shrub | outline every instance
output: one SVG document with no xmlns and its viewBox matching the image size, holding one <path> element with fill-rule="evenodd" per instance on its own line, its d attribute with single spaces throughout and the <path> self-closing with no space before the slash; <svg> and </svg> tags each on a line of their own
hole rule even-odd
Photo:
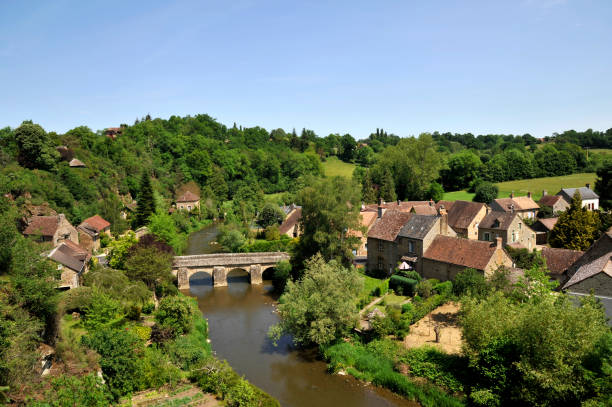
<svg viewBox="0 0 612 407">
<path fill-rule="evenodd" d="M 155 314 L 155 320 L 161 327 L 170 328 L 174 337 L 190 331 L 192 323 L 192 319 L 196 312 L 197 307 L 192 299 L 186 297 L 181 295 L 181 296 L 166 297 L 161 300 L 157 311 Z"/>
<path fill-rule="evenodd" d="M 482 297 L 488 292 L 487 284 L 484 275 L 475 269 L 468 268 L 458 273 L 453 282 L 453 293 L 458 296 L 468 295 L 478 297 Z"/>
<path fill-rule="evenodd" d="M 119 327 L 123 322 L 124 317 L 121 306 L 119 302 L 103 294 L 98 294 L 93 298 L 91 303 L 85 309 L 85 315 L 83 321 L 85 328 L 91 331 L 94 331 L 102 327 Z"/>
<path fill-rule="evenodd" d="M 94 407 L 105 407 L 111 404 L 111 397 L 101 379 L 93 374 L 89 374 L 81 377 L 63 375 L 53 379 L 51 382 L 51 389 L 45 393 L 45 399 L 44 403 L 34 403 L 30 405 L 38 407 L 89 406 Z"/>
<path fill-rule="evenodd" d="M 447 298 L 452 295 L 453 289 L 453 285 L 451 281 L 444 281 L 446 282 L 439 283 L 433 286 L 433 290 L 437 293 Z"/>
<path fill-rule="evenodd" d="M 126 318 L 133 321 L 136 321 L 140 320 L 141 311 L 141 307 L 135 304 L 132 304 L 127 308 L 126 313 Z"/>
<path fill-rule="evenodd" d="M 399 270 L 397 273 L 397 275 L 398 275 L 415 280 L 418 282 L 419 282 L 423 279 L 422 278 L 419 273 L 413 270 L 407 271 L 403 270 Z"/>
<path fill-rule="evenodd" d="M 281 294 L 284 290 L 288 280 L 291 274 L 291 265 L 289 261 L 282 261 L 277 264 L 272 280 L 272 283 L 276 292 Z"/>
<path fill-rule="evenodd" d="M 151 336 L 152 328 L 147 326 L 137 325 L 131 328 L 134 333 L 144 342 L 145 342 L 149 340 Z"/>
<path fill-rule="evenodd" d="M 416 291 L 418 295 L 424 298 L 428 298 L 432 294 L 433 290 L 433 285 L 431 281 L 429 280 L 423 280 L 418 283 L 416 287 Z"/>
<path fill-rule="evenodd" d="M 394 290 L 400 294 L 409 296 L 413 296 L 418 282 L 415 280 L 400 276 L 395 275 L 390 278 L 389 283 L 389 288 Z"/>
<path fill-rule="evenodd" d="M 151 302 L 144 304 L 142 308 L 142 313 L 148 315 L 152 313 L 155 309 L 155 304 Z"/>
<path fill-rule="evenodd" d="M 63 308 L 65 312 L 84 312 L 87 307 L 92 303 L 92 299 L 94 295 L 91 287 L 86 287 L 82 286 L 66 291 L 63 295 L 62 302 Z"/>
<path fill-rule="evenodd" d="M 170 362 L 169 357 L 156 347 L 149 347 L 145 349 L 143 364 L 143 380 L 146 388 L 158 388 L 166 384 L 175 385 L 182 379 L 182 374 L 180 370 Z"/>
</svg>

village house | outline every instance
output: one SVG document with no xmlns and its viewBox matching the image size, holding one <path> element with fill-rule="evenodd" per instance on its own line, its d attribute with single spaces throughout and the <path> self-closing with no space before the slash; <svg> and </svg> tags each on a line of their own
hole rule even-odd
<svg viewBox="0 0 612 407">
<path fill-rule="evenodd" d="M 561 195 L 548 195 L 545 189 L 539 203 L 540 206 L 547 206 L 552 208 L 552 212 L 555 214 L 566 211 L 570 206 L 569 202 L 564 199 Z"/>
<path fill-rule="evenodd" d="M 101 234 L 105 234 L 111 237 L 110 227 L 110 223 L 98 215 L 95 215 L 85 220 L 77 227 L 79 234 L 79 241 L 81 246 L 90 252 L 100 250 L 100 240 Z"/>
<path fill-rule="evenodd" d="M 301 236 L 300 222 L 302 211 L 302 207 L 292 204 L 288 206 L 283 206 L 281 209 L 285 212 L 286 216 L 284 220 L 279 227 L 279 232 L 289 237 L 294 238 Z"/>
<path fill-rule="evenodd" d="M 612 227 L 607 232 L 602 235 L 575 263 L 571 265 L 567 271 L 567 279 L 563 285 L 562 289 L 570 294 L 578 296 L 588 295 L 592 292 L 602 303 L 606 311 L 607 317 L 612 318 Z M 612 324 L 612 320 L 608 322 Z"/>
<path fill-rule="evenodd" d="M 200 197 L 196 195 L 190 191 L 187 191 L 179 197 L 176 201 L 176 206 L 178 210 L 190 211 L 196 208 L 200 208 Z"/>
<path fill-rule="evenodd" d="M 566 272 L 572 264 L 574 264 L 579 258 L 583 256 L 584 252 L 568 249 L 543 247 L 541 253 L 546 262 L 546 266 L 549 271 L 549 276 L 561 284 L 564 283 L 567 278 Z"/>
<path fill-rule="evenodd" d="M 466 238 L 474 240 L 478 240 L 478 228 L 480 223 L 487 213 L 487 206 L 483 203 L 473 202 L 460 200 L 456 201 L 447 201 L 441 200 L 436 205 L 437 208 L 444 207 L 448 214 L 448 224 L 456 233 L 460 237 Z"/>
<path fill-rule="evenodd" d="M 23 233 L 25 236 L 34 236 L 39 237 L 40 241 L 45 242 L 51 242 L 54 247 L 64 241 L 69 240 L 77 244 L 79 243 L 78 232 L 70 223 L 66 218 L 64 214 L 60 214 L 53 216 L 34 216 L 26 220 L 27 225 Z"/>
<path fill-rule="evenodd" d="M 397 241 L 399 261 L 401 262 L 402 269 L 409 270 L 415 270 L 422 275 L 423 255 L 433 241 L 436 236 L 440 235 L 453 237 L 457 235 L 448 225 L 448 216 L 445 212 L 445 208 L 441 208 L 440 216 L 420 215 L 413 215 L 403 226 L 398 234 Z"/>
<path fill-rule="evenodd" d="M 531 251 L 536 245 L 536 233 L 524 223 L 523 218 L 516 212 L 506 212 L 492 211 L 486 215 L 480 223 L 478 229 L 478 240 L 492 242 L 498 237 L 502 238 L 503 246 L 510 245 L 516 248 L 524 247 Z"/>
<path fill-rule="evenodd" d="M 540 219 L 533 224 L 531 228 L 536 234 L 536 245 L 543 245 L 547 244 L 549 235 L 552 230 L 559 219 L 555 217 L 556 218 L 548 218 Z"/>
<path fill-rule="evenodd" d="M 494 243 L 467 239 L 437 235 L 423 256 L 423 278 L 435 278 L 441 281 L 453 280 L 457 274 L 467 268 L 472 268 L 481 272 L 488 278 L 500 266 L 511 268 L 513 264 L 512 260 L 503 248 L 501 236 Z"/>
<path fill-rule="evenodd" d="M 568 203 L 568 207 L 571 202 L 576 191 L 579 192 L 582 199 L 582 206 L 590 210 L 595 210 L 599 209 L 599 197 L 594 191 L 590 189 L 590 184 L 586 184 L 586 186 L 578 188 L 564 188 L 556 194 L 560 196 Z"/>
<path fill-rule="evenodd" d="M 539 205 L 531 198 L 531 194 L 529 191 L 526 196 L 515 197 L 513 192 L 509 198 L 498 198 L 491 202 L 490 207 L 492 211 L 509 212 L 517 212 L 521 218 L 529 218 L 534 219 L 538 213 Z"/>
<path fill-rule="evenodd" d="M 373 225 L 377 218 L 377 214 L 375 212 L 365 211 L 361 211 L 359 217 L 360 221 L 360 225 L 365 229 L 365 233 L 360 230 L 348 230 L 347 235 L 356 237 L 360 239 L 360 244 L 358 248 L 353 251 L 354 256 L 360 257 L 367 256 L 367 236 L 369 231 Z"/>
<path fill-rule="evenodd" d="M 61 271 L 61 278 L 58 288 L 63 289 L 71 289 L 81 286 L 81 277 L 88 270 L 88 266 L 91 256 L 87 250 L 67 239 L 61 243 L 50 252 L 47 257 L 59 264 L 57 269 Z"/>
<path fill-rule="evenodd" d="M 394 271 L 400 261 L 401 257 L 396 240 L 401 229 L 410 219 L 415 214 L 393 210 L 384 211 L 381 205 L 378 209 L 376 221 L 370 230 L 367 237 L 367 269 L 382 271 L 389 275 Z"/>
</svg>

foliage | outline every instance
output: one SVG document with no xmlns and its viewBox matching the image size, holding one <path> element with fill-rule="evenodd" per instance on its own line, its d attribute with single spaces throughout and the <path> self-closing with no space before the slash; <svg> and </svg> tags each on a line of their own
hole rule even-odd
<svg viewBox="0 0 612 407">
<path fill-rule="evenodd" d="M 466 269 L 458 273 L 453 282 L 453 294 L 459 296 L 468 295 L 478 297 L 482 297 L 486 295 L 488 291 L 487 283 L 483 274 L 475 269 L 467 268 Z"/>
<path fill-rule="evenodd" d="M 125 262 L 128 256 L 130 248 L 138 242 L 136 238 L 134 233 L 130 231 L 123 236 L 115 240 L 110 243 L 109 266 L 115 269 L 125 270 Z"/>
<path fill-rule="evenodd" d="M 294 274 L 302 270 L 306 260 L 319 253 L 326 260 L 338 259 L 344 266 L 349 266 L 353 257 L 352 252 L 360 242 L 358 238 L 346 232 L 350 230 L 362 230 L 359 220 L 360 196 L 357 186 L 350 180 L 336 177 L 331 179 L 322 179 L 312 180 L 310 184 L 299 192 L 298 200 L 302 207 L 302 216 L 300 220 L 300 226 L 302 233 L 294 251 L 292 260 Z"/>
<path fill-rule="evenodd" d="M 63 375 L 51 380 L 51 389 L 45 393 L 44 402 L 37 402 L 30 405 L 37 407 L 65 407 L 80 406 L 103 407 L 110 405 L 112 400 L 110 395 L 107 390 L 106 386 L 102 383 L 102 379 L 93 374 L 88 374 L 80 377 Z"/>
<path fill-rule="evenodd" d="M 155 321 L 162 327 L 170 328 L 175 337 L 189 332 L 191 328 L 193 316 L 197 314 L 197 308 L 191 299 L 181 295 L 165 297 L 160 301 L 158 309 L 155 314 Z"/>
<path fill-rule="evenodd" d="M 279 324 L 271 328 L 270 335 L 277 341 L 282 333 L 291 333 L 295 342 L 301 344 L 326 344 L 340 337 L 346 333 L 354 326 L 357 316 L 356 308 L 363 281 L 357 272 L 343 267 L 335 261 L 327 263 L 320 254 L 315 256 L 306 262 L 306 268 L 302 279 L 296 282 L 288 281 L 284 294 L 280 298 L 278 310 L 281 319 Z"/>
<path fill-rule="evenodd" d="M 595 183 L 595 191 L 599 196 L 599 202 L 601 207 L 606 210 L 612 210 L 612 159 L 608 159 L 601 168 L 597 169 L 597 175 L 598 177 Z"/>
<path fill-rule="evenodd" d="M 554 227 L 549 234 L 549 244 L 554 247 L 585 251 L 589 248 L 599 235 L 599 218 L 597 213 L 582 207 L 582 200 L 579 192 L 577 190 L 574 195 L 569 209 L 560 215 L 558 220 Z"/>
<path fill-rule="evenodd" d="M 475 190 L 475 195 L 473 199 L 474 202 L 489 203 L 496 199 L 498 195 L 499 191 L 497 186 L 489 182 L 482 182 L 478 184 Z"/>
<path fill-rule="evenodd" d="M 291 274 L 291 262 L 284 260 L 277 264 L 275 268 L 273 277 L 272 282 L 274 289 L 277 293 L 283 293 L 287 284 L 287 282 L 290 278 Z"/>
<path fill-rule="evenodd" d="M 153 195 L 153 188 L 151 182 L 150 176 L 146 171 L 142 173 L 138 198 L 138 204 L 136 212 L 135 223 L 135 227 L 146 225 L 149 221 L 149 217 L 156 212 L 155 203 Z"/>
<path fill-rule="evenodd" d="M 138 280 L 142 281 L 150 288 L 154 288 L 158 285 L 164 282 L 172 281 L 173 277 L 171 273 L 172 265 L 172 257 L 169 253 L 162 252 L 152 247 L 142 247 L 136 249 L 125 262 L 126 274 L 130 280 Z"/>
<path fill-rule="evenodd" d="M 180 252 L 183 248 L 185 241 L 178 231 L 178 226 L 175 222 L 174 218 L 168 214 L 161 211 L 159 211 L 148 216 L 149 222 L 148 226 L 151 233 L 160 240 L 170 246 L 176 252 Z"/>
<path fill-rule="evenodd" d="M 415 280 L 419 283 L 422 279 L 421 275 L 417 272 L 413 270 L 407 270 L 409 271 L 403 270 L 399 270 L 396 274 L 407 278 Z"/>
<path fill-rule="evenodd" d="M 266 228 L 269 226 L 280 224 L 284 219 L 284 212 L 276 205 L 272 203 L 266 203 L 262 209 L 258 216 L 257 223 L 260 227 Z"/>
<path fill-rule="evenodd" d="M 520 248 L 516 249 L 511 247 L 506 247 L 506 250 L 512 259 L 515 267 L 525 269 L 530 269 L 534 267 L 540 268 L 545 266 L 545 260 L 542 256 L 540 252 L 534 249 L 531 253 L 528 249 L 524 248 Z"/>
<path fill-rule="evenodd" d="M 409 367 L 409 374 L 415 376 L 425 378 L 431 382 L 443 387 L 454 393 L 464 392 L 464 376 L 467 369 L 467 359 L 458 355 L 449 355 L 432 346 L 422 346 L 424 347 L 408 349 L 404 351 L 398 350 L 398 362 L 405 364 Z"/>
<path fill-rule="evenodd" d="M 451 156 L 447 161 L 448 168 L 441 171 L 441 176 L 445 189 L 454 191 L 463 189 L 469 187 L 470 183 L 479 177 L 483 165 L 480 157 L 471 151 L 465 150 Z"/>
<path fill-rule="evenodd" d="M 103 327 L 118 327 L 123 323 L 124 316 L 121 304 L 117 301 L 103 294 L 97 294 L 89 305 L 85 307 L 85 314 L 83 322 L 85 327 L 90 331 L 95 331 L 100 329 Z"/>
<path fill-rule="evenodd" d="M 436 182 L 432 182 L 425 196 L 426 199 L 429 199 L 437 202 L 438 201 L 442 200 L 444 196 L 444 191 L 443 186 Z"/>
<path fill-rule="evenodd" d="M 142 281 L 131 281 L 123 271 L 98 266 L 92 268 L 89 272 L 84 275 L 84 284 L 88 287 L 77 287 L 77 292 L 82 289 L 94 289 L 98 292 L 105 294 L 116 300 L 120 301 L 125 306 L 133 304 L 140 306 L 144 304 L 152 298 L 152 293 Z M 66 293 L 67 298 L 71 298 L 77 294 L 72 294 L 75 288 Z M 87 300 L 86 296 L 83 300 Z"/>
<path fill-rule="evenodd" d="M 389 289 L 396 291 L 400 295 L 413 296 L 416 291 L 416 287 L 419 283 L 415 280 L 397 275 L 392 275 L 389 281 Z"/>
<path fill-rule="evenodd" d="M 50 137 L 41 126 L 30 121 L 25 121 L 15 130 L 14 135 L 18 149 L 18 159 L 20 164 L 25 168 L 52 169 L 59 158 L 59 154 L 55 151 Z"/>
<path fill-rule="evenodd" d="M 241 248 L 245 245 L 246 239 L 243 233 L 236 224 L 230 224 L 225 226 L 221 227 L 219 233 L 217 237 L 218 242 L 223 246 L 226 251 L 234 253 L 235 252 L 239 252 Z"/>
<path fill-rule="evenodd" d="M 416 288 L 416 292 L 421 298 L 425 298 L 425 299 L 431 296 L 434 290 L 434 286 L 431 280 L 422 280 L 417 284 Z"/>
</svg>

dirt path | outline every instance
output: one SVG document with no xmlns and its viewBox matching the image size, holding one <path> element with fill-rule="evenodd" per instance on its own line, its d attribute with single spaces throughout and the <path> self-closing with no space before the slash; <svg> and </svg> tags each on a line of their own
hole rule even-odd
<svg viewBox="0 0 612 407">
<path fill-rule="evenodd" d="M 408 348 L 418 347 L 426 344 L 435 346 L 443 350 L 448 353 L 460 353 L 462 344 L 461 328 L 458 325 L 458 318 L 459 306 L 455 303 L 449 303 L 439 307 L 411 326 L 409 335 L 407 335 L 403 342 L 404 346 Z M 437 324 L 440 328 L 440 342 L 436 343 L 436 338 L 434 328 Z"/>
<path fill-rule="evenodd" d="M 385 293 L 383 296 L 379 297 L 378 297 L 373 300 L 362 309 L 361 309 L 359 313 L 360 317 L 364 316 L 363 315 L 368 309 L 382 301 L 388 294 L 389 293 Z"/>
</svg>

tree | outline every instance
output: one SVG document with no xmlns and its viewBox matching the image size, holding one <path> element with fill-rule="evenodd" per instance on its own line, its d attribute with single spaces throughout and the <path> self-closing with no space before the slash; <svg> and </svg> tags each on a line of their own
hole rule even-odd
<svg viewBox="0 0 612 407">
<path fill-rule="evenodd" d="M 362 187 L 362 199 L 364 203 L 375 203 L 377 200 L 377 193 L 373 185 L 372 178 L 370 170 L 366 170 L 365 174 L 363 178 Z"/>
<path fill-rule="evenodd" d="M 355 139 L 349 134 L 345 134 L 341 139 L 341 147 L 340 160 L 347 162 L 351 162 L 353 159 L 357 145 Z"/>
<path fill-rule="evenodd" d="M 595 191 L 599 196 L 600 202 L 600 206 L 604 209 L 608 210 L 612 210 L 612 159 L 608 159 L 603 165 L 602 167 L 597 170 L 597 175 L 598 177 L 595 183 Z"/>
<path fill-rule="evenodd" d="M 453 293 L 458 296 L 467 295 L 477 297 L 484 297 L 488 291 L 488 288 L 483 273 L 471 268 L 466 268 L 466 269 L 458 273 L 453 282 Z"/>
<path fill-rule="evenodd" d="M 138 241 L 136 238 L 134 233 L 130 231 L 123 236 L 117 239 L 118 240 L 111 241 L 110 246 L 109 264 L 112 268 L 124 270 L 125 268 L 125 262 L 128 256 L 131 247 L 135 245 Z"/>
<path fill-rule="evenodd" d="M 374 152 L 371 147 L 365 145 L 357 149 L 355 153 L 355 161 L 359 164 L 365 167 L 369 167 L 372 163 L 374 159 Z"/>
<path fill-rule="evenodd" d="M 427 193 L 426 198 L 430 199 L 437 202 L 437 201 L 442 200 L 444 195 L 444 191 L 443 186 L 436 182 L 432 182 Z"/>
<path fill-rule="evenodd" d="M 588 249 L 599 235 L 599 219 L 597 213 L 582 207 L 582 200 L 579 192 L 577 190 L 574 195 L 569 209 L 560 215 L 558 220 L 549 236 L 549 244 L 553 247 L 584 251 Z"/>
<path fill-rule="evenodd" d="M 284 212 L 276 204 L 270 203 L 266 203 L 262 209 L 258 216 L 257 223 L 261 227 L 265 228 L 269 226 L 280 224 L 284 219 Z"/>
<path fill-rule="evenodd" d="M 159 284 L 165 282 L 172 281 L 173 278 L 171 273 L 172 267 L 172 255 L 168 253 L 160 251 L 153 247 L 139 247 L 129 256 L 125 263 L 126 275 L 132 280 L 142 280 L 148 287 L 152 289 Z"/>
<path fill-rule="evenodd" d="M 146 225 L 149 221 L 149 217 L 155 212 L 155 204 L 153 194 L 153 188 L 149 174 L 145 171 L 142 175 L 140 185 L 140 190 L 138 198 L 138 204 L 136 214 L 136 226 Z"/>
<path fill-rule="evenodd" d="M 380 198 L 385 201 L 389 202 L 396 201 L 397 197 L 395 190 L 395 184 L 393 178 L 389 169 L 387 168 L 385 172 L 384 176 L 380 190 Z"/>
<path fill-rule="evenodd" d="M 244 235 L 235 224 L 231 224 L 227 226 L 222 227 L 217 238 L 220 245 L 227 251 L 233 253 L 238 252 L 246 243 L 246 239 Z"/>
<path fill-rule="evenodd" d="M 51 382 L 51 389 L 45 393 L 45 404 L 34 404 L 35 406 L 66 407 L 74 406 L 105 407 L 111 405 L 112 400 L 106 389 L 102 379 L 93 374 L 88 374 L 81 377 L 64 375 L 54 378 Z"/>
<path fill-rule="evenodd" d="M 476 188 L 476 193 L 473 199 L 474 202 L 479 202 L 488 204 L 497 198 L 499 191 L 498 187 L 490 182 L 485 181 L 478 184 Z"/>
<path fill-rule="evenodd" d="M 302 234 L 295 248 L 292 263 L 294 275 L 302 270 L 305 261 L 319 252 L 326 261 L 337 259 L 346 266 L 351 265 L 352 251 L 359 243 L 359 239 L 352 235 L 347 233 L 350 230 L 360 230 L 361 226 L 359 221 L 360 201 L 359 189 L 353 181 L 340 177 L 335 177 L 330 179 L 320 179 L 312 180 L 310 185 L 301 190 L 298 194 L 297 200 L 302 206 L 302 216 L 300 220 L 300 226 Z"/>
<path fill-rule="evenodd" d="M 163 298 L 160 302 L 159 307 L 155 315 L 156 322 L 163 328 L 169 328 L 172 332 L 174 337 L 187 333 L 191 330 L 193 322 L 193 318 L 197 313 L 197 308 L 190 298 L 180 295 L 175 296 L 170 296 Z"/>
<path fill-rule="evenodd" d="M 443 184 L 446 190 L 453 191 L 467 188 L 471 182 L 479 176 L 482 166 L 483 165 L 479 156 L 468 150 L 466 150 L 451 156 L 448 162 L 448 168 L 443 170 L 441 174 Z"/>
<path fill-rule="evenodd" d="M 41 126 L 30 121 L 24 121 L 15 131 L 15 139 L 17 143 L 18 151 L 18 161 L 23 167 L 32 169 L 36 168 L 41 169 L 48 170 L 53 168 L 59 158 L 59 154 L 53 147 L 50 137 Z"/>
<path fill-rule="evenodd" d="M 327 263 L 320 254 L 306 261 L 303 278 L 297 282 L 289 281 L 279 304 L 278 309 L 281 320 L 279 324 L 271 328 L 270 336 L 277 341 L 284 332 L 292 334 L 295 343 L 306 345 L 313 344 L 321 345 L 326 344 L 347 334 L 356 322 L 358 313 L 357 305 L 363 285 L 363 280 L 355 270 L 345 268 L 335 261 Z"/>
</svg>

